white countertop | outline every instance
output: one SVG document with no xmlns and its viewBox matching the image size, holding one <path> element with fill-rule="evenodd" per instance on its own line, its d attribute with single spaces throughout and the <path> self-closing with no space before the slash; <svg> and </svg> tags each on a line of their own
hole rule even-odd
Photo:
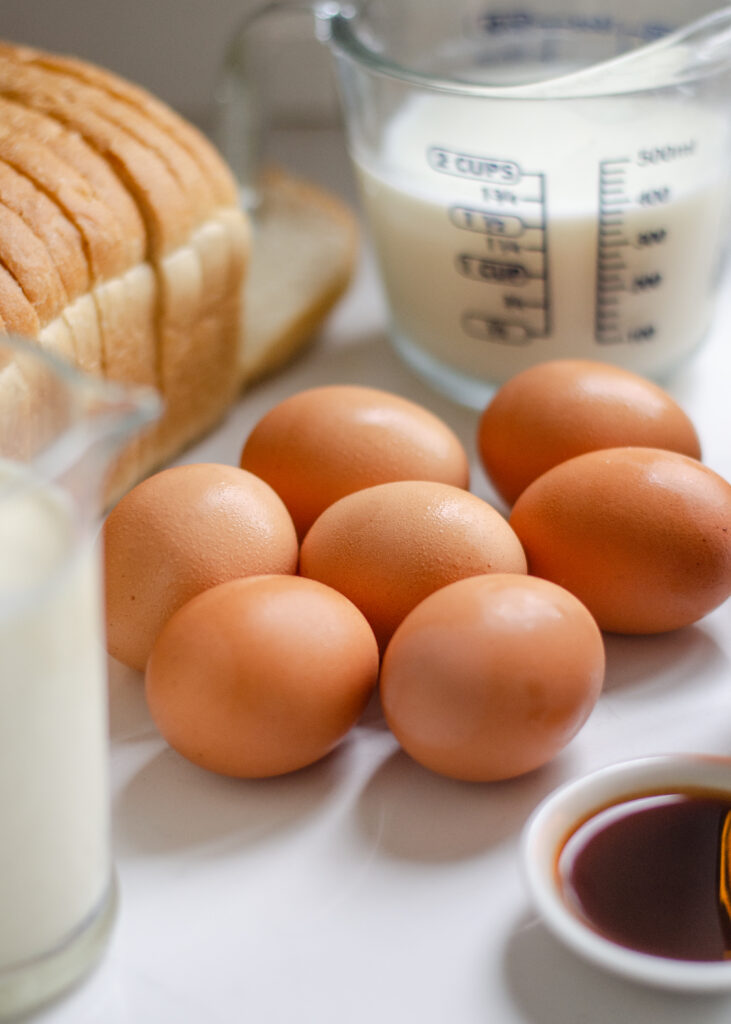
<svg viewBox="0 0 731 1024">
<path fill-rule="evenodd" d="M 552 764 L 519 780 L 493 784 L 463 784 L 437 777 L 409 760 L 386 729 L 374 699 L 359 724 L 332 755 L 311 768 L 270 781 L 234 781 L 206 773 L 167 748 L 148 716 L 140 675 L 111 665 L 111 719 L 114 849 L 121 890 L 120 917 L 102 965 L 76 991 L 33 1019 L 44 1024 L 290 1024 L 296 1020 L 321 1024 L 574 1024 L 616 1024 L 618 1018 L 635 1024 L 713 1024 L 731 1020 L 731 996 L 685 997 L 633 986 L 586 965 L 554 940 L 532 912 L 521 880 L 518 847 L 522 826 L 537 802 L 560 783 L 607 763 L 653 753 L 692 751 L 731 755 L 731 607 L 731 601 L 695 626 L 655 638 L 607 637 L 608 667 L 604 693 L 584 729 Z M 353 382 L 388 388 L 428 405 L 461 435 L 473 460 L 473 491 L 495 501 L 475 454 L 476 413 L 456 407 L 413 378 L 392 353 L 386 340 L 384 305 L 370 257 L 365 251 L 357 279 L 314 348 L 279 375 L 244 395 L 223 426 L 180 461 L 214 460 L 235 463 L 249 430 L 264 411 L 288 394 L 316 383 Z M 710 342 L 669 386 L 697 424 L 708 465 L 731 479 L 731 286 L 726 286 Z"/>
</svg>

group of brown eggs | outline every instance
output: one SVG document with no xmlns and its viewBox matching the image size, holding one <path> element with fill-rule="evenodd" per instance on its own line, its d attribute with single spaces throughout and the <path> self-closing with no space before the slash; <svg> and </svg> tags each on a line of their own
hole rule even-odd
<svg viewBox="0 0 731 1024">
<path fill-rule="evenodd" d="M 244 443 L 239 467 L 204 462 L 169 468 L 141 482 L 114 507 L 104 526 L 108 648 L 112 656 L 143 672 L 151 716 L 170 745 L 191 761 L 221 774 L 252 778 L 282 774 L 312 763 L 328 753 L 357 721 L 377 685 L 386 722 L 408 754 L 426 767 L 454 778 L 485 781 L 516 776 L 546 763 L 578 732 L 600 695 L 605 665 L 602 631 L 655 634 L 695 622 L 731 595 L 731 485 L 701 462 L 697 433 L 687 416 L 662 388 L 634 374 L 596 361 L 556 360 L 525 370 L 500 387 L 478 422 L 478 449 L 486 474 L 511 510 L 508 518 L 469 490 L 468 454 L 452 430 L 429 410 L 389 392 L 351 385 L 318 387 L 292 395 L 263 415 Z"/>
</svg>

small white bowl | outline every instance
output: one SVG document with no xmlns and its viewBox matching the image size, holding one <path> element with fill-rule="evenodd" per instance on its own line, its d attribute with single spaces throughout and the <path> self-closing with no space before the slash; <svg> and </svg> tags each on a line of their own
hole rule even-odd
<svg viewBox="0 0 731 1024">
<path fill-rule="evenodd" d="M 731 795 L 731 759 L 698 755 L 664 755 L 638 759 L 606 767 L 561 787 L 545 799 L 535 810 L 527 822 L 522 835 L 522 865 L 527 886 L 537 910 L 552 933 L 581 957 L 612 972 L 630 979 L 668 989 L 698 992 L 709 992 L 731 989 L 731 962 L 698 962 L 665 958 L 631 950 L 603 937 L 571 910 L 563 897 L 556 869 L 558 856 L 565 842 L 578 825 L 606 806 L 651 791 L 671 792 L 690 787 Z"/>
</svg>

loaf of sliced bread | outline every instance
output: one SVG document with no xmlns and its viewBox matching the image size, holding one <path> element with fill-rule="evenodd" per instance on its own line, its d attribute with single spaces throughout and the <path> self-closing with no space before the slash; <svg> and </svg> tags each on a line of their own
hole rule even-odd
<svg viewBox="0 0 731 1024">
<path fill-rule="evenodd" d="M 107 487 L 110 500 L 216 423 L 238 393 L 242 292 L 250 245 L 249 220 L 239 207 L 237 186 L 224 162 L 204 136 L 162 104 L 108 72 L 76 60 L 59 58 L 29 48 L 0 45 L 0 314 L 3 330 L 31 338 L 85 370 L 118 381 L 153 385 L 165 400 L 162 419 L 124 452 Z"/>
<path fill-rule="evenodd" d="M 261 181 L 261 203 L 251 221 L 240 205 L 237 183 L 222 156 L 201 132 L 145 90 L 85 61 L 0 42 L 0 331 L 28 337 L 87 372 L 113 380 L 154 386 L 164 399 L 163 418 L 125 449 L 106 484 L 107 504 L 215 425 L 241 389 L 278 367 L 309 341 L 352 277 L 356 250 L 355 218 L 343 202 L 281 170 L 269 171 Z M 8 367 L 0 384 L 0 431 L 12 431 L 15 417 L 27 415 L 33 400 Z"/>
</svg>

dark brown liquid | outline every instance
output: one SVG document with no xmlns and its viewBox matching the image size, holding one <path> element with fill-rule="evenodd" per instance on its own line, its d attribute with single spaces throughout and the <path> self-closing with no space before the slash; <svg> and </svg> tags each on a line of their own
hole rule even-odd
<svg viewBox="0 0 731 1024">
<path fill-rule="evenodd" d="M 731 855 L 722 848 L 730 845 L 731 799 L 710 794 L 677 793 L 638 797 L 609 808 L 590 818 L 566 841 L 556 866 L 568 904 L 603 936 L 634 950 L 675 959 L 697 961 L 718 961 L 730 958 L 731 944 L 728 885 Z"/>
</svg>

